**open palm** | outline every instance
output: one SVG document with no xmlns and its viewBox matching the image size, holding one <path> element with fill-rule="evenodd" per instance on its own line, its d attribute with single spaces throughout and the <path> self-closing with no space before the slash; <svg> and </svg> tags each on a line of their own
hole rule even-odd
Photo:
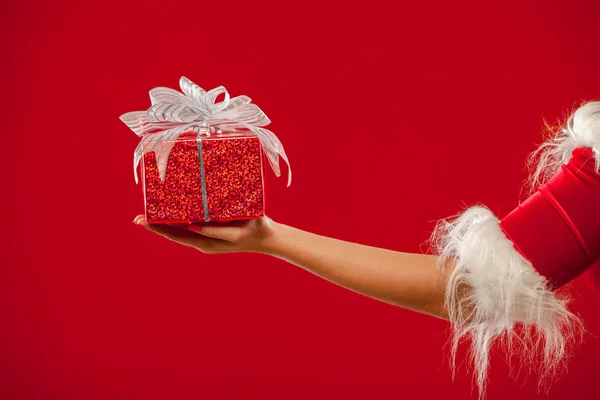
<svg viewBox="0 0 600 400">
<path fill-rule="evenodd" d="M 220 223 L 216 222 L 185 224 L 149 224 L 144 215 L 139 215 L 132 221 L 137 225 L 145 227 L 146 229 L 183 245 L 195 248 L 206 254 L 212 254 L 238 252 L 261 252 L 263 241 L 273 232 L 275 223 L 269 218 L 265 216 L 260 218 L 242 221 L 233 221 Z"/>
</svg>

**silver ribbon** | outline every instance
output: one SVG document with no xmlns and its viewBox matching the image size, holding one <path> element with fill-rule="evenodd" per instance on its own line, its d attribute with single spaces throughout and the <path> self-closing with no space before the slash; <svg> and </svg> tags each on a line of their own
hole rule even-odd
<svg viewBox="0 0 600 400">
<path fill-rule="evenodd" d="M 271 122 L 258 106 L 251 103 L 251 99 L 244 95 L 231 98 L 224 87 L 220 86 L 207 92 L 186 78 L 182 76 L 180 80 L 181 93 L 173 89 L 161 87 L 150 90 L 151 107 L 146 111 L 136 111 L 123 114 L 119 117 L 132 131 L 142 138 L 134 153 L 134 172 L 136 184 L 138 183 L 137 166 L 145 153 L 155 152 L 160 178 L 164 182 L 169 155 L 179 136 L 185 132 L 195 132 L 200 136 L 208 136 L 216 132 L 227 135 L 228 133 L 237 134 L 246 130 L 257 136 L 276 176 L 280 176 L 279 156 L 288 164 L 288 187 L 291 183 L 291 171 L 288 159 L 281 143 L 274 133 L 264 128 Z M 223 93 L 225 99 L 219 103 L 215 101 Z"/>
</svg>

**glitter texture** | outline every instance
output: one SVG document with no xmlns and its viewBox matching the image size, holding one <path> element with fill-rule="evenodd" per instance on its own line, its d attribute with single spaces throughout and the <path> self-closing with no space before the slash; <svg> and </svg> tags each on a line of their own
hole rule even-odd
<svg viewBox="0 0 600 400">
<path fill-rule="evenodd" d="M 256 218 L 264 215 L 264 196 L 262 152 L 260 142 L 256 136 L 248 135 L 215 135 L 203 138 L 201 143 L 209 221 L 223 221 Z M 205 221 L 203 203 L 197 137 L 190 135 L 182 135 L 174 146 L 169 156 L 165 179 L 161 182 L 156 164 L 156 158 L 153 152 L 144 155 L 142 170 L 147 220 L 151 223 L 194 222 Z"/>
</svg>

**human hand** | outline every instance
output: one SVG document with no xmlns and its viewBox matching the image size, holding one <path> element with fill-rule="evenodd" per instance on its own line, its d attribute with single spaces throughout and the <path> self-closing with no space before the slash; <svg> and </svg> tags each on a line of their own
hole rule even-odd
<svg viewBox="0 0 600 400">
<path fill-rule="evenodd" d="M 242 252 L 263 252 L 266 240 L 274 235 L 277 224 L 266 216 L 251 220 L 224 222 L 213 222 L 185 224 L 149 224 L 144 215 L 138 215 L 132 223 L 142 226 L 148 230 L 183 245 L 195 248 L 206 254 L 212 254 Z"/>
</svg>

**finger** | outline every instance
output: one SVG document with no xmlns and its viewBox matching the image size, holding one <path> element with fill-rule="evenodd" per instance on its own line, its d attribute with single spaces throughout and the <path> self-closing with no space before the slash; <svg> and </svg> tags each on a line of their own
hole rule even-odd
<svg viewBox="0 0 600 400">
<path fill-rule="evenodd" d="M 188 230 L 201 235 L 212 238 L 217 239 L 224 240 L 230 242 L 236 242 L 242 237 L 243 233 L 243 226 L 232 226 L 228 225 L 224 226 L 219 226 L 212 224 L 208 225 L 208 224 L 203 225 L 193 224 L 188 227 Z"/>
<path fill-rule="evenodd" d="M 145 217 L 145 215 L 141 214 L 139 215 L 138 215 L 134 218 L 133 223 L 136 224 L 141 225 L 140 222 L 144 220 L 146 220 Z M 190 224 L 189 223 L 181 222 L 179 223 L 168 223 L 168 225 L 181 228 L 188 228 L 186 227 Z"/>
<path fill-rule="evenodd" d="M 227 243 L 212 238 L 204 237 L 186 229 L 165 224 L 148 224 L 145 218 L 140 221 L 139 225 L 143 226 L 150 231 L 151 231 L 172 241 L 188 246 L 196 248 L 206 253 L 218 252 L 227 250 Z"/>
<path fill-rule="evenodd" d="M 198 236 L 186 229 L 180 228 L 166 224 L 150 224 L 144 219 L 140 219 L 139 224 L 148 230 L 169 238 L 170 239 L 179 241 L 189 239 L 193 239 L 198 237 Z"/>
<path fill-rule="evenodd" d="M 194 222 L 190 224 L 192 225 L 213 226 L 219 227 L 228 226 L 234 227 L 237 226 L 244 226 L 250 222 L 252 220 L 233 220 L 229 221 L 221 221 L 199 222 Z"/>
</svg>

